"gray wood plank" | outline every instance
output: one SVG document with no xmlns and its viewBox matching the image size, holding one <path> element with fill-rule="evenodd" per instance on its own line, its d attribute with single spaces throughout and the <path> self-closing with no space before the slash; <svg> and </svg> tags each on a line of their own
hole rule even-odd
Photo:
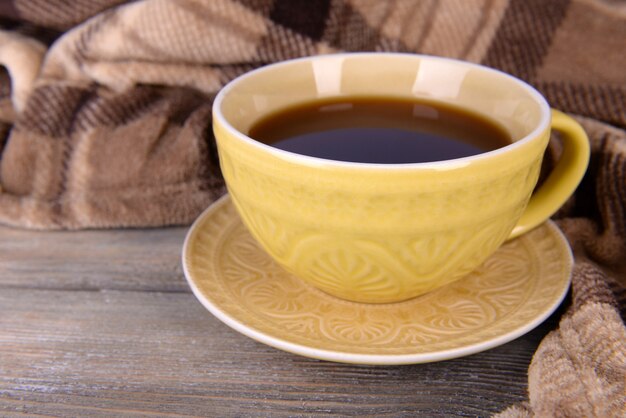
<svg viewBox="0 0 626 418">
<path fill-rule="evenodd" d="M 80 291 L 0 288 L 0 415 L 111 416 L 189 415 L 194 416 L 303 416 L 307 415 L 380 416 L 487 416 L 525 398 L 526 370 L 537 344 L 555 320 L 509 344 L 467 358 L 422 365 L 385 367 L 346 365 L 308 359 L 266 347 L 231 330 L 209 314 L 191 294 L 129 291 Z"/>
<path fill-rule="evenodd" d="M 234 332 L 210 315 L 188 291 L 180 265 L 180 254 L 186 228 L 65 232 L 32 232 L 0 227 L 0 415 L 99 416 L 234 416 L 304 416 L 308 415 L 379 416 L 486 416 L 525 398 L 527 365 L 540 339 L 554 324 L 555 319 L 535 331 L 505 346 L 463 359 L 425 365 L 382 367 L 345 365 L 307 359 L 269 348 Z"/>
<path fill-rule="evenodd" d="M 48 232 L 20 230 L 0 226 L 0 289 L 4 287 L 60 289 L 111 289 L 169 291 L 190 291 L 184 280 L 180 259 L 182 247 L 187 228 L 182 227 L 174 228 L 83 231 L 58 231 Z"/>
</svg>

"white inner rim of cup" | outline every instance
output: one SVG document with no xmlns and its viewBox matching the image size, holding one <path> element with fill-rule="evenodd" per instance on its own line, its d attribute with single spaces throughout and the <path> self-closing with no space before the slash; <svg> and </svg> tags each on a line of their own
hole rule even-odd
<svg viewBox="0 0 626 418">
<path fill-rule="evenodd" d="M 214 101 L 213 108 L 213 117 L 217 119 L 221 125 L 238 139 L 280 158 L 303 164 L 388 170 L 393 169 L 421 168 L 428 169 L 446 169 L 462 167 L 474 161 L 485 159 L 504 153 L 510 152 L 528 142 L 536 138 L 549 127 L 551 119 L 550 107 L 546 100 L 535 88 L 523 81 L 511 75 L 495 69 L 455 59 L 416 54 L 368 52 L 364 53 L 346 53 L 327 55 L 319 55 L 278 62 L 248 72 L 234 79 L 221 89 Z M 327 57 L 367 57 L 384 59 L 386 57 L 404 57 L 411 59 L 445 62 L 466 68 L 472 68 L 482 72 L 495 74 L 522 88 L 534 99 L 540 110 L 541 116 L 538 124 L 530 133 L 506 146 L 490 151 L 466 157 L 431 162 L 390 164 L 352 162 L 327 159 L 299 154 L 279 149 L 263 143 L 252 138 L 239 131 L 227 120 L 222 111 L 222 106 L 229 93 L 245 80 L 257 76 L 261 73 L 275 70 L 280 67 L 299 62 L 320 60 Z"/>
</svg>

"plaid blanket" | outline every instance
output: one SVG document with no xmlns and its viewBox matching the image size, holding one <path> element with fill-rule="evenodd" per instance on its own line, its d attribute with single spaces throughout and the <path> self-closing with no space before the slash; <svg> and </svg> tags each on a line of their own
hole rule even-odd
<svg viewBox="0 0 626 418">
<path fill-rule="evenodd" d="M 558 327 L 543 340 L 529 368 L 529 401 L 503 411 L 500 416 L 626 416 L 626 332 L 622 318 L 626 273 L 626 3 L 618 0 L 393 0 L 147 0 L 132 2 L 121 0 L 5 0 L 0 3 L 0 141 L 0 223 L 43 230 L 189 224 L 206 206 L 225 192 L 211 130 L 211 101 L 218 89 L 234 77 L 264 64 L 307 55 L 345 51 L 393 51 L 422 53 L 458 58 L 498 68 L 536 85 L 554 107 L 574 115 L 589 133 L 593 153 L 589 171 L 576 193 L 556 216 L 576 253 L 571 304 Z M 558 154 L 557 141 L 551 149 Z"/>
</svg>

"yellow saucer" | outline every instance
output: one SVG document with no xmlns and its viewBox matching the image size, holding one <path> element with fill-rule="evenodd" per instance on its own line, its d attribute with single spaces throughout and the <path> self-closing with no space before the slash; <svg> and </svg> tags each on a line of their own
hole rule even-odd
<svg viewBox="0 0 626 418">
<path fill-rule="evenodd" d="M 219 319 L 236 330 L 258 341 L 286 351 L 313 358 L 341 362 L 371 364 L 409 364 L 444 360 L 476 353 L 508 342 L 531 330 L 547 318 L 561 303 L 569 287 L 572 259 L 568 243 L 554 224 L 549 222 L 503 246 L 477 270 L 465 278 L 433 292 L 405 302 L 378 305 L 348 302 L 326 294 L 306 284 L 283 270 L 258 246 L 241 222 L 229 198 L 225 196 L 208 208 L 195 222 L 188 233 L 183 250 L 183 266 L 189 285 L 200 302 Z"/>
</svg>

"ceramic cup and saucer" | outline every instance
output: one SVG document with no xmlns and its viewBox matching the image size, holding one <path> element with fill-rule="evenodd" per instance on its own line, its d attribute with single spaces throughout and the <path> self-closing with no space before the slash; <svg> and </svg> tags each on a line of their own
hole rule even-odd
<svg viewBox="0 0 626 418">
<path fill-rule="evenodd" d="M 183 268 L 195 296 L 221 321 L 255 340 L 286 351 L 323 360 L 371 364 L 408 364 L 442 360 L 468 355 L 506 343 L 536 327 L 560 305 L 569 287 L 572 257 L 566 240 L 549 218 L 575 190 L 586 169 L 589 157 L 588 141 L 580 125 L 564 114 L 550 109 L 544 98 L 532 87 L 514 77 L 486 67 L 455 60 L 409 54 L 363 53 L 311 57 L 270 65 L 241 76 L 222 89 L 214 103 L 213 120 L 220 162 L 229 193 L 209 207 L 190 228 L 183 250 Z M 427 99 L 488 116 L 510 133 L 512 144 L 470 157 L 425 163 L 389 164 L 356 163 L 322 159 L 281 150 L 251 139 L 247 134 L 256 120 L 288 106 L 334 96 L 356 97 L 368 95 Z M 561 132 L 564 154 L 541 186 L 535 189 L 543 156 L 552 129 Z"/>
</svg>

